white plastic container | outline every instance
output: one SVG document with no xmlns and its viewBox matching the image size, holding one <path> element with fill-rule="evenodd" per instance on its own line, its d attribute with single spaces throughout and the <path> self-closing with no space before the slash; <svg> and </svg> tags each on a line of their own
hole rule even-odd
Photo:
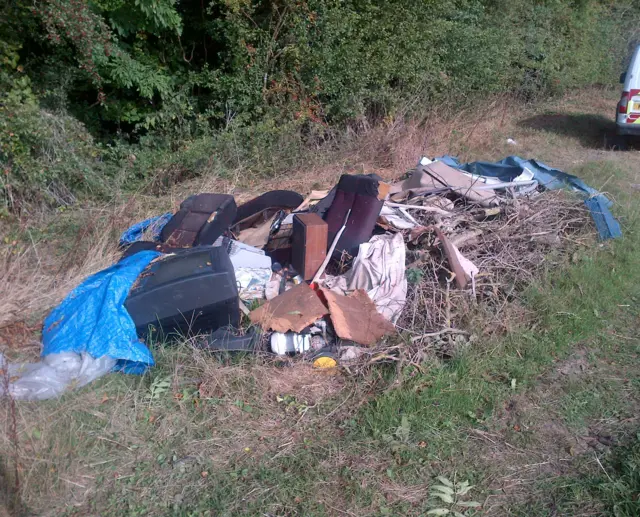
<svg viewBox="0 0 640 517">
<path fill-rule="evenodd" d="M 308 334 L 299 334 L 292 332 L 282 333 L 274 332 L 271 337 L 271 348 L 274 353 L 278 355 L 285 355 L 289 353 L 302 353 L 308 351 L 311 345 L 311 336 Z"/>
</svg>

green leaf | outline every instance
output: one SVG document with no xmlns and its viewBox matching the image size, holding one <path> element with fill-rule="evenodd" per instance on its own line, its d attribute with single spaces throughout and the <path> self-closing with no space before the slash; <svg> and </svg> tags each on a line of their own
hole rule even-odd
<svg viewBox="0 0 640 517">
<path fill-rule="evenodd" d="M 474 501 L 469 501 L 467 502 L 458 502 L 457 504 L 460 506 L 471 508 L 477 508 L 483 506 L 479 503 Z"/>
<path fill-rule="evenodd" d="M 448 515 L 450 512 L 451 514 L 450 510 L 443 508 L 437 508 L 439 509 L 434 509 L 427 512 L 426 515 L 443 516 Z"/>
<path fill-rule="evenodd" d="M 511 389 L 514 390 L 516 389 L 517 382 L 515 378 L 512 378 L 511 381 Z"/>
<path fill-rule="evenodd" d="M 443 501 L 447 503 L 452 504 L 454 501 L 452 497 L 450 495 L 442 493 L 433 493 L 432 496 L 435 497 L 439 498 Z"/>
<path fill-rule="evenodd" d="M 459 512 L 454 510 L 453 513 L 454 516 L 457 517 L 466 517 L 465 515 Z"/>
<path fill-rule="evenodd" d="M 465 495 L 475 486 L 466 486 L 464 487 L 459 489 L 457 492 L 458 495 Z"/>
<path fill-rule="evenodd" d="M 454 486 L 452 482 L 446 478 L 442 476 L 437 476 L 436 480 L 437 479 L 446 486 L 453 488 Z"/>
<path fill-rule="evenodd" d="M 155 378 L 150 387 L 149 390 L 148 398 L 154 400 L 159 398 L 168 391 L 171 386 L 171 379 L 170 375 L 165 377 L 159 377 Z"/>
<path fill-rule="evenodd" d="M 406 270 L 406 276 L 408 284 L 419 284 L 422 280 L 424 276 L 424 272 L 422 270 L 415 268 L 410 268 Z"/>
<path fill-rule="evenodd" d="M 401 423 L 399 427 L 395 431 L 396 438 L 400 441 L 405 443 L 409 441 L 411 432 L 410 424 L 408 419 L 406 415 L 403 415 L 401 419 Z"/>
<path fill-rule="evenodd" d="M 453 489 L 447 486 L 439 485 L 436 485 L 432 486 L 433 491 L 434 490 L 438 490 L 442 492 L 447 494 L 452 495 L 456 493 Z"/>
</svg>

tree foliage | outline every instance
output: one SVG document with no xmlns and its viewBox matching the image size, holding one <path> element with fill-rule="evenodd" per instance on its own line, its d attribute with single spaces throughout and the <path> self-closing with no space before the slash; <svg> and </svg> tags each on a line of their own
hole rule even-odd
<svg viewBox="0 0 640 517">
<path fill-rule="evenodd" d="M 413 98 L 425 104 L 499 92 L 513 92 L 529 98 L 587 84 L 612 82 L 639 11 L 622 0 L 181 0 L 0 0 L 4 15 L 0 22 L 0 146 L 0 161 L 10 174 L 38 156 L 38 142 L 42 142 L 42 112 L 71 114 L 101 141 L 151 142 L 164 147 L 234 126 L 279 131 L 287 127 L 311 138 L 332 126 L 371 124 L 385 117 L 392 117 Z"/>
</svg>

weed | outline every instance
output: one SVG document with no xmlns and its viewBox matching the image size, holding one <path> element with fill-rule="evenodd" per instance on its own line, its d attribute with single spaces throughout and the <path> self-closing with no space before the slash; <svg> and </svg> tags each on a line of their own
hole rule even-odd
<svg viewBox="0 0 640 517">
<path fill-rule="evenodd" d="M 159 399 L 165 395 L 169 390 L 171 386 L 171 376 L 162 376 L 164 377 L 157 376 L 152 382 L 149 388 L 149 392 L 147 397 L 150 401 L 154 401 Z"/>
<path fill-rule="evenodd" d="M 411 284 L 420 284 L 424 276 L 423 270 L 415 268 L 411 268 L 406 270 L 406 275 L 407 281 Z"/>
<path fill-rule="evenodd" d="M 468 481 L 461 482 L 451 481 L 443 476 L 438 476 L 438 481 L 442 484 L 434 484 L 431 488 L 431 498 L 438 499 L 440 504 L 445 503 L 446 507 L 435 508 L 426 512 L 426 515 L 441 516 L 451 515 L 455 517 L 465 517 L 464 513 L 469 509 L 480 508 L 481 504 L 475 501 L 469 501 L 464 499 L 473 487 Z"/>
<path fill-rule="evenodd" d="M 5 397 L 1 394 L 8 393 L 10 380 L 8 370 L 4 365 L 4 358 L 0 353 L 0 383 L 2 383 L 2 388 L 0 388 L 0 401 L 5 410 L 5 420 L 7 427 L 7 436 L 10 448 L 7 455 L 0 455 L 0 479 L 1 483 L 0 494 L 0 511 L 3 506 L 17 516 L 23 512 L 20 495 L 21 491 L 20 460 L 20 443 L 17 428 L 17 409 L 15 400 L 11 397 Z"/>
</svg>

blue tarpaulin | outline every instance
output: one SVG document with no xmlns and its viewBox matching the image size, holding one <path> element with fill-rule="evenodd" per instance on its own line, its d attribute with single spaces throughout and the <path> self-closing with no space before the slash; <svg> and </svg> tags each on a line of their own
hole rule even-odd
<svg viewBox="0 0 640 517">
<path fill-rule="evenodd" d="M 87 278 L 66 297 L 45 319 L 43 329 L 43 356 L 53 353 L 68 352 L 86 352 L 95 358 L 108 356 L 117 360 L 115 369 L 131 373 L 141 373 L 154 364 L 152 354 L 145 344 L 138 339 L 133 320 L 125 308 L 124 303 L 133 284 L 148 264 L 161 254 L 154 251 L 141 251 Z"/>
<path fill-rule="evenodd" d="M 461 165 L 455 157 L 445 156 L 438 159 L 451 166 L 476 175 L 494 177 L 506 182 L 512 181 L 523 172 L 525 167 L 531 171 L 540 185 L 548 189 L 558 189 L 569 187 L 580 192 L 585 199 L 585 203 L 591 214 L 601 239 L 620 238 L 622 234 L 619 222 L 611 213 L 610 208 L 613 204 L 606 196 L 586 184 L 578 177 L 550 167 L 534 160 L 526 160 L 516 156 L 510 156 L 496 163 L 488 162 L 474 162 Z"/>
<path fill-rule="evenodd" d="M 144 234 L 147 230 L 151 230 L 154 242 L 158 240 L 162 229 L 171 218 L 173 214 L 171 213 L 165 213 L 165 214 L 149 218 L 133 225 L 124 231 L 120 238 L 120 246 L 126 246 L 143 239 Z"/>
</svg>

